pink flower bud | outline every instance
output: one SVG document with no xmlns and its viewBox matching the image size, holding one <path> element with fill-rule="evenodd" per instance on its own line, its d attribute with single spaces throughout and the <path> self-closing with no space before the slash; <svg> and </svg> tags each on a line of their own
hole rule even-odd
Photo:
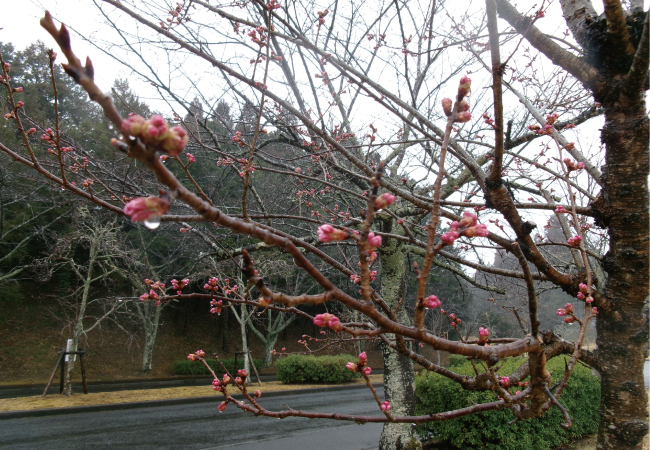
<svg viewBox="0 0 650 450">
<path fill-rule="evenodd" d="M 430 295 L 430 296 L 424 299 L 424 304 L 425 308 L 434 309 L 440 306 L 441 305 L 441 301 L 434 295 Z"/>
<path fill-rule="evenodd" d="M 593 300 L 594 300 L 592 296 L 587 296 L 587 299 L 586 297 L 585 302 L 589 304 L 593 302 Z"/>
<path fill-rule="evenodd" d="M 455 240 L 459 237 L 459 233 L 454 231 L 449 231 L 447 232 L 442 234 L 441 238 L 442 242 L 446 244 L 447 245 L 453 245 Z"/>
<path fill-rule="evenodd" d="M 205 352 L 202 350 L 197 350 L 195 353 L 197 356 L 202 358 L 205 357 Z"/>
<path fill-rule="evenodd" d="M 319 227 L 317 231 L 318 237 L 320 242 L 342 241 L 348 238 L 348 233 L 344 230 L 339 230 L 328 224 L 324 224 Z"/>
<path fill-rule="evenodd" d="M 578 292 L 577 297 L 577 298 L 581 300 L 585 300 L 586 298 L 585 294 L 582 292 Z"/>
<path fill-rule="evenodd" d="M 381 403 L 380 408 L 382 411 L 387 412 L 391 410 L 392 408 L 388 401 L 385 401 Z"/>
<path fill-rule="evenodd" d="M 150 119 L 145 121 L 140 131 L 140 137 L 148 144 L 155 144 L 164 140 L 167 136 L 170 127 L 161 115 L 153 115 Z M 168 150 L 173 156 L 178 155 L 182 149 L 181 147 L 176 153 L 172 153 L 172 151 Z"/>
<path fill-rule="evenodd" d="M 382 237 L 380 236 L 376 236 L 373 231 L 368 234 L 368 245 L 373 249 L 382 245 Z"/>
<path fill-rule="evenodd" d="M 393 204 L 396 198 L 395 196 L 389 193 L 385 193 L 380 196 L 376 198 L 374 208 L 378 211 L 385 208 L 390 205 Z"/>
<path fill-rule="evenodd" d="M 36 133 L 36 129 L 35 128 L 31 128 L 26 132 L 30 135 L 32 135 Z"/>
<path fill-rule="evenodd" d="M 187 359 L 191 361 L 195 361 L 197 360 L 197 356 L 194 354 L 189 354 L 187 357 Z"/>
<path fill-rule="evenodd" d="M 132 200 L 124 206 L 123 210 L 125 214 L 131 217 L 132 222 L 139 221 L 143 221 L 157 218 L 163 216 L 169 209 L 170 205 L 170 201 L 165 195 L 160 197 L 140 197 Z"/>
<path fill-rule="evenodd" d="M 261 297 L 258 301 L 258 304 L 259 302 L 260 306 L 265 307 L 269 306 L 271 302 L 271 298 L 267 297 Z"/>
<path fill-rule="evenodd" d="M 482 340 L 487 340 L 489 336 L 489 329 L 487 328 L 480 327 L 479 330 L 479 339 Z"/>
<path fill-rule="evenodd" d="M 13 87 L 13 92 L 18 93 L 22 93 L 24 90 L 24 88 L 22 87 L 15 87 L 14 89 Z"/>
<path fill-rule="evenodd" d="M 369 367 L 364 367 L 361 372 L 367 376 L 369 376 L 371 373 L 372 369 Z"/>
<path fill-rule="evenodd" d="M 574 311 L 573 307 L 571 303 L 567 303 L 565 306 L 566 311 L 569 313 L 574 313 Z"/>
<path fill-rule="evenodd" d="M 594 315 L 598 314 L 598 310 L 597 307 L 593 307 L 591 311 Z"/>
<path fill-rule="evenodd" d="M 507 387 L 510 385 L 510 378 L 506 376 L 507 377 L 501 377 L 499 380 L 499 382 L 502 386 Z"/>
<path fill-rule="evenodd" d="M 565 206 L 560 205 L 559 207 L 558 205 L 554 212 L 557 214 L 565 213 L 569 212 L 563 207 Z"/>
<path fill-rule="evenodd" d="M 180 154 L 187 144 L 189 140 L 187 133 L 181 126 L 175 126 L 165 133 L 163 142 L 162 143 L 162 148 L 172 156 L 176 156 Z M 190 163 L 195 162 L 195 158 L 191 153 L 187 153 L 187 156 Z"/>
<path fill-rule="evenodd" d="M 356 372 L 358 372 L 358 365 L 351 362 L 349 362 L 346 364 L 346 368 L 351 371 Z"/>
<path fill-rule="evenodd" d="M 222 378 L 222 383 L 224 386 L 228 384 L 231 380 L 230 376 L 228 374 L 224 374 Z"/>
<path fill-rule="evenodd" d="M 465 112 L 469 111 L 470 107 L 469 103 L 464 99 L 460 102 L 459 109 L 460 112 Z"/>
<path fill-rule="evenodd" d="M 299 173 L 301 172 L 301 168 L 299 167 L 298 167 L 294 169 L 295 173 Z"/>
<path fill-rule="evenodd" d="M 236 377 L 234 381 L 236 383 L 234 384 L 240 385 L 244 382 L 243 381 L 241 377 Z"/>
<path fill-rule="evenodd" d="M 16 103 L 16 107 L 19 108 L 23 107 L 24 106 L 24 102 L 23 101 L 19 101 Z"/>
<path fill-rule="evenodd" d="M 223 412 L 226 408 L 227 404 L 227 402 L 223 401 L 225 402 L 220 403 L 220 405 L 218 407 L 219 412 Z"/>
<path fill-rule="evenodd" d="M 586 294 L 589 293 L 589 288 L 586 284 L 582 283 L 580 283 L 579 286 L 579 288 L 581 292 Z"/>
<path fill-rule="evenodd" d="M 367 356 L 366 352 L 363 352 L 359 354 L 358 361 L 359 364 L 366 364 L 367 360 Z"/>
<path fill-rule="evenodd" d="M 582 241 L 582 237 L 578 235 L 577 235 L 570 238 L 567 241 L 567 243 L 571 246 L 576 247 L 580 247 Z"/>
<path fill-rule="evenodd" d="M 464 75 L 461 79 L 459 83 L 458 92 L 458 96 L 462 98 L 463 97 L 467 96 L 471 91 L 471 79 L 466 75 Z"/>
<path fill-rule="evenodd" d="M 259 389 L 254 392 L 254 396 L 255 398 L 259 398 L 262 394 L 260 390 Z"/>
<path fill-rule="evenodd" d="M 575 320 L 576 319 L 572 316 L 565 316 L 564 318 L 564 322 L 568 324 L 570 324 L 574 322 Z"/>
<path fill-rule="evenodd" d="M 338 317 L 328 313 L 320 314 L 316 315 L 313 322 L 316 326 L 323 327 L 329 327 L 333 330 L 337 332 L 342 330 L 342 326 Z"/>
<path fill-rule="evenodd" d="M 447 117 L 451 116 L 452 112 L 453 102 L 450 98 L 443 98 L 442 101 L 442 105 L 444 113 Z"/>
<path fill-rule="evenodd" d="M 246 370 L 242 369 L 241 369 L 237 372 L 240 377 L 245 378 L 249 375 L 248 374 Z"/>
<path fill-rule="evenodd" d="M 145 122 L 145 120 L 142 116 L 134 115 L 129 117 L 122 122 L 121 129 L 122 133 L 126 136 L 138 137 Z"/>
<path fill-rule="evenodd" d="M 196 161 L 196 159 L 192 153 L 186 153 L 186 156 L 188 160 L 188 163 L 195 163 Z"/>
<path fill-rule="evenodd" d="M 456 116 L 454 122 L 459 123 L 465 123 L 472 119 L 471 118 L 472 116 L 470 112 L 465 111 L 463 112 L 459 112 Z"/>
</svg>

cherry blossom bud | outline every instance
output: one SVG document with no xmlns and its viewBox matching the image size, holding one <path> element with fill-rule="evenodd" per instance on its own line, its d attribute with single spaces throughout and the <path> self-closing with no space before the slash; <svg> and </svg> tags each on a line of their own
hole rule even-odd
<svg viewBox="0 0 650 450">
<path fill-rule="evenodd" d="M 258 301 L 259 305 L 263 307 L 267 307 L 269 306 L 271 302 L 271 298 L 267 297 L 261 297 Z"/>
<path fill-rule="evenodd" d="M 316 315 L 313 322 L 316 326 L 323 327 L 328 327 L 337 332 L 342 330 L 342 326 L 338 317 L 328 313 L 320 314 Z"/>
<path fill-rule="evenodd" d="M 578 292 L 577 297 L 577 298 L 581 300 L 585 300 L 586 298 L 585 294 L 582 292 Z"/>
<path fill-rule="evenodd" d="M 223 401 L 225 402 L 220 403 L 220 405 L 218 407 L 219 412 L 223 412 L 226 408 L 227 404 L 227 402 Z"/>
<path fill-rule="evenodd" d="M 241 377 L 236 377 L 234 381 L 235 383 L 235 384 L 239 385 L 243 384 L 243 381 Z"/>
<path fill-rule="evenodd" d="M 122 122 L 121 129 L 122 133 L 126 136 L 138 137 L 145 122 L 145 120 L 142 116 L 135 115 L 130 116 Z"/>
<path fill-rule="evenodd" d="M 248 374 L 246 370 L 242 369 L 241 369 L 237 372 L 240 377 L 245 378 L 249 375 Z"/>
<path fill-rule="evenodd" d="M 15 87 L 14 89 L 13 87 L 13 92 L 18 93 L 22 93 L 24 90 L 24 88 L 22 87 Z"/>
<path fill-rule="evenodd" d="M 19 108 L 23 107 L 24 106 L 24 102 L 23 101 L 19 101 L 16 103 L 16 107 Z"/>
<path fill-rule="evenodd" d="M 585 300 L 586 303 L 588 304 L 592 303 L 594 299 L 593 298 L 593 297 L 589 295 Z"/>
<path fill-rule="evenodd" d="M 579 286 L 579 288 L 581 292 L 586 294 L 589 293 L 589 288 L 586 284 L 582 283 L 580 283 Z"/>
<path fill-rule="evenodd" d="M 351 362 L 349 362 L 346 364 L 346 368 L 351 371 L 356 372 L 358 372 L 358 365 Z"/>
<path fill-rule="evenodd" d="M 317 231 L 318 237 L 320 242 L 342 241 L 348 238 L 348 233 L 344 230 L 339 230 L 328 224 L 324 224 L 319 227 Z"/>
<path fill-rule="evenodd" d="M 368 245 L 373 249 L 382 245 L 382 237 L 380 236 L 376 236 L 373 231 L 368 234 Z"/>
<path fill-rule="evenodd" d="M 465 112 L 469 111 L 470 107 L 469 103 L 464 99 L 460 102 L 459 109 L 460 112 Z"/>
<path fill-rule="evenodd" d="M 167 136 L 170 127 L 161 115 L 153 115 L 150 119 L 145 121 L 140 131 L 140 135 L 147 144 L 155 144 L 164 140 Z M 179 149 L 176 155 L 179 154 L 182 149 Z"/>
<path fill-rule="evenodd" d="M 594 315 L 598 314 L 598 310 L 597 307 L 593 307 L 591 311 Z"/>
<path fill-rule="evenodd" d="M 222 378 L 222 383 L 223 385 L 227 385 L 231 380 L 230 376 L 228 374 L 224 374 Z"/>
<path fill-rule="evenodd" d="M 390 205 L 393 204 L 396 198 L 395 196 L 389 193 L 385 193 L 380 196 L 376 198 L 374 208 L 378 211 L 385 208 Z"/>
<path fill-rule="evenodd" d="M 255 398 L 259 398 L 262 394 L 260 390 L 259 389 L 254 392 L 254 396 Z"/>
<path fill-rule="evenodd" d="M 299 167 L 298 167 L 294 169 L 295 173 L 301 173 L 302 169 Z"/>
<path fill-rule="evenodd" d="M 452 112 L 453 101 L 449 98 L 443 98 L 442 101 L 442 105 L 444 113 L 447 117 L 451 116 Z"/>
<path fill-rule="evenodd" d="M 577 235 L 570 238 L 567 241 L 567 243 L 571 246 L 576 247 L 580 247 L 582 241 L 582 237 L 578 235 Z"/>
<path fill-rule="evenodd" d="M 371 373 L 372 369 L 369 367 L 365 367 L 361 370 L 364 375 L 369 376 Z"/>
<path fill-rule="evenodd" d="M 461 79 L 459 83 L 458 92 L 458 96 L 462 98 L 463 97 L 467 96 L 471 91 L 471 79 L 466 75 L 464 75 Z"/>
<path fill-rule="evenodd" d="M 560 205 L 559 207 L 558 205 L 554 212 L 557 214 L 565 213 L 569 212 L 563 207 L 565 206 Z"/>
<path fill-rule="evenodd" d="M 172 156 L 176 156 L 180 154 L 187 144 L 189 140 L 189 137 L 185 129 L 179 126 L 175 126 L 166 132 L 162 144 L 162 148 Z M 195 158 L 191 153 L 187 153 L 187 156 L 190 163 L 195 162 Z"/>
<path fill-rule="evenodd" d="M 442 242 L 443 242 L 447 245 L 453 245 L 454 241 L 459 237 L 459 233 L 454 231 L 448 231 L 450 232 L 443 233 L 441 237 Z"/>
<path fill-rule="evenodd" d="M 35 128 L 31 128 L 26 132 L 30 135 L 32 135 L 36 133 L 36 129 Z"/>
<path fill-rule="evenodd" d="M 499 382 L 502 386 L 507 387 L 510 385 L 510 378 L 506 376 L 507 377 L 501 377 L 499 380 Z"/>
<path fill-rule="evenodd" d="M 454 122 L 459 123 L 465 123 L 469 121 L 469 119 L 470 121 L 472 116 L 470 112 L 464 111 L 466 112 L 459 112 L 456 116 Z"/>
<path fill-rule="evenodd" d="M 170 199 L 168 194 L 157 197 L 140 197 L 132 200 L 124 206 L 123 210 L 125 214 L 131 217 L 132 222 L 139 221 L 144 221 L 158 218 L 164 215 L 169 210 L 170 204 Z"/>
<path fill-rule="evenodd" d="M 487 341 L 487 340 L 489 336 L 489 329 L 487 328 L 480 327 L 479 330 L 479 340 L 482 341 Z"/>
<path fill-rule="evenodd" d="M 387 412 L 391 410 L 392 408 L 388 401 L 385 401 L 381 403 L 380 408 L 382 411 Z"/>
<path fill-rule="evenodd" d="M 359 354 L 358 361 L 359 364 L 366 364 L 367 360 L 367 356 L 366 352 L 363 352 Z"/>
<path fill-rule="evenodd" d="M 441 305 L 441 301 L 434 295 L 430 295 L 430 296 L 424 299 L 424 304 L 425 308 L 434 309 L 440 306 Z"/>
<path fill-rule="evenodd" d="M 187 357 L 187 359 L 191 361 L 195 361 L 197 360 L 197 356 L 194 354 L 189 354 Z"/>
<path fill-rule="evenodd" d="M 572 316 L 565 316 L 564 318 L 564 322 L 568 324 L 570 324 L 574 322 L 575 320 L 576 319 Z"/>
<path fill-rule="evenodd" d="M 202 350 L 198 350 L 194 353 L 198 356 L 196 357 L 201 357 L 201 358 L 205 357 L 205 352 Z"/>
<path fill-rule="evenodd" d="M 195 163 L 196 161 L 196 159 L 192 153 L 186 153 L 186 156 L 188 160 L 188 163 Z"/>
</svg>

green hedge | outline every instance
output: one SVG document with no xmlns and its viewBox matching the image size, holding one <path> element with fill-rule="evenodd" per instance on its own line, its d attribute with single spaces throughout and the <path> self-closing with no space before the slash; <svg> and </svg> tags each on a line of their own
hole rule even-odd
<svg viewBox="0 0 650 450">
<path fill-rule="evenodd" d="M 191 361 L 186 359 L 176 361 L 172 367 L 172 373 L 176 375 L 210 375 L 210 373 L 204 365 L 199 361 Z M 244 359 L 238 358 L 237 363 L 238 367 L 234 368 L 234 358 L 222 360 L 222 361 L 231 374 L 236 371 L 244 368 Z M 214 370 L 217 375 L 222 375 L 223 370 L 219 364 L 213 359 L 206 359 L 206 361 L 210 367 Z M 263 360 L 255 358 L 252 359 L 257 368 L 263 367 Z M 251 366 L 250 372 L 253 373 Z"/>
<path fill-rule="evenodd" d="M 599 418 L 600 386 L 599 380 L 592 374 L 590 369 L 577 365 L 567 386 L 560 399 L 560 403 L 568 409 L 573 421 L 572 427 L 568 431 L 559 426 L 563 421 L 561 413 L 557 407 L 552 407 L 542 418 L 507 424 L 515 418 L 510 410 L 493 411 L 457 418 L 449 421 L 425 424 L 417 427 L 421 439 L 446 442 L 462 449 L 501 450 L 545 450 L 554 449 L 572 440 L 597 432 Z M 496 400 L 496 395 L 491 392 L 465 391 L 456 383 L 440 375 L 431 373 L 427 380 L 425 376 L 417 376 L 416 381 L 416 414 L 434 414 L 470 406 L 471 402 L 484 403 Z M 548 363 L 548 368 L 552 375 L 554 382 L 558 380 L 564 368 L 564 357 L 556 357 Z M 512 373 L 523 360 L 508 361 L 498 373 L 503 376 Z M 469 375 L 475 375 L 471 365 L 468 363 L 454 367 L 454 372 Z"/>
<path fill-rule="evenodd" d="M 449 356 L 449 367 L 463 366 L 463 365 L 467 364 L 468 360 L 465 356 L 452 354 L 450 355 Z"/>
<path fill-rule="evenodd" d="M 318 357 L 311 355 L 292 355 L 278 360 L 275 364 L 277 368 L 277 379 L 286 384 L 317 383 L 334 384 L 347 382 L 360 377 L 359 373 L 348 370 L 346 367 L 347 362 L 355 362 L 359 358 L 351 355 L 323 356 Z"/>
</svg>

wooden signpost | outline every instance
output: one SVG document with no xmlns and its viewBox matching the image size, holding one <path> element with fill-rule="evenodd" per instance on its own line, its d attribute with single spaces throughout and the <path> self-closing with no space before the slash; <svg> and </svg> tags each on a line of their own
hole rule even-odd
<svg viewBox="0 0 650 450">
<path fill-rule="evenodd" d="M 59 357 L 42 395 L 42 397 L 45 397 L 50 386 L 53 380 L 57 370 L 60 365 L 60 393 L 63 392 L 64 383 L 65 363 L 68 359 L 67 357 L 73 355 L 79 355 L 79 359 L 81 371 L 84 394 L 88 394 L 87 383 L 84 361 L 85 350 L 80 349 L 77 351 L 68 351 L 64 348 L 62 351 L 58 352 Z"/>
</svg>

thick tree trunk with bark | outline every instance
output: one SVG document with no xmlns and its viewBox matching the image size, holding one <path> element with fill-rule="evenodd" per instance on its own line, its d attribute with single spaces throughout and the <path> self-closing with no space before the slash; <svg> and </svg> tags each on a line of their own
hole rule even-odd
<svg viewBox="0 0 650 450">
<path fill-rule="evenodd" d="M 604 105 L 606 112 L 606 122 L 602 132 L 602 140 L 606 147 L 606 163 L 603 175 L 605 186 L 596 207 L 603 216 L 600 220 L 609 225 L 610 249 L 603 259 L 603 265 L 608 274 L 608 282 L 604 292 L 609 304 L 601 308 L 597 320 L 598 361 L 601 377 L 600 427 L 598 449 L 641 449 L 643 437 L 648 431 L 647 412 L 647 399 L 643 374 L 644 363 L 643 348 L 648 340 L 648 326 L 641 313 L 648 296 L 649 283 L 648 208 L 648 177 L 649 169 L 648 146 L 648 123 L 641 91 L 639 97 L 626 105 L 619 101 Z"/>
<path fill-rule="evenodd" d="M 390 402 L 393 414 L 399 416 L 413 415 L 415 411 L 415 384 L 413 364 L 409 358 L 395 351 L 384 344 L 382 348 L 384 363 L 384 389 L 386 400 Z M 381 271 L 381 295 L 391 309 L 395 309 L 404 294 L 405 280 L 405 258 L 401 251 L 401 246 L 395 239 L 391 239 L 389 244 L 382 246 L 380 255 Z M 379 446 L 379 450 L 396 450 L 417 449 L 421 448 L 421 444 L 417 439 L 413 425 L 409 423 L 386 423 L 383 428 Z M 406 323 L 408 320 L 403 304 L 397 317 Z M 385 335 L 389 339 L 393 339 L 395 335 Z"/>
</svg>

